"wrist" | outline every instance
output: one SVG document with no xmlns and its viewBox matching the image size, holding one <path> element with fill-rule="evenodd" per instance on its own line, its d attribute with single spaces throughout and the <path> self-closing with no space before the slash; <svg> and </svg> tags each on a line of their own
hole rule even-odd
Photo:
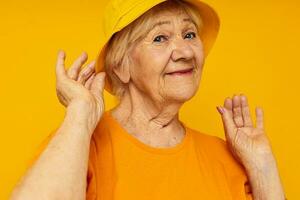
<svg viewBox="0 0 300 200">
<path fill-rule="evenodd" d="M 253 156 L 249 159 L 243 161 L 243 166 L 245 167 L 246 171 L 250 173 L 250 172 L 255 171 L 259 171 L 262 173 L 268 172 L 270 169 L 271 168 L 275 168 L 277 167 L 276 160 L 272 152 L 261 155 L 259 155 Z"/>
<path fill-rule="evenodd" d="M 86 109 L 74 108 L 68 107 L 66 111 L 64 122 L 66 125 L 67 126 L 75 128 L 81 132 L 85 134 L 87 134 L 91 136 L 98 122 L 92 110 Z"/>
<path fill-rule="evenodd" d="M 85 114 L 85 113 L 89 114 L 89 113 L 94 111 L 96 108 L 96 104 L 93 100 L 87 99 L 78 99 L 71 101 L 67 107 L 67 112 L 78 113 L 76 114 L 80 113 Z"/>
<path fill-rule="evenodd" d="M 258 161 L 254 164 L 252 164 L 247 167 L 245 167 L 252 189 L 255 199 L 278 200 L 283 200 L 285 199 L 284 192 L 277 167 L 276 160 L 272 158 L 268 158 L 263 161 Z"/>
</svg>

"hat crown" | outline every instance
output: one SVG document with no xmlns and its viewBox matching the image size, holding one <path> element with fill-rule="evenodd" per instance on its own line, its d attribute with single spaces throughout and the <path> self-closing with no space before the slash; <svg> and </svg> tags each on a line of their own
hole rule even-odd
<svg viewBox="0 0 300 200">
<path fill-rule="evenodd" d="M 114 33 L 120 30 L 140 16 L 148 10 L 152 8 L 154 6 L 166 0 L 112 0 L 110 1 L 109 1 L 104 11 L 103 22 L 102 21 L 103 26 L 103 30 L 105 38 L 110 38 L 113 34 Z"/>
</svg>

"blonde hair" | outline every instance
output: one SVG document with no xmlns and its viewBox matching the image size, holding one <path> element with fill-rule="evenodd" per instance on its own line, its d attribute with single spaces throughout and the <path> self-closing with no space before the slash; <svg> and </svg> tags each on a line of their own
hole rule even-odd
<svg viewBox="0 0 300 200">
<path fill-rule="evenodd" d="M 106 50 L 105 61 L 104 65 L 107 76 L 112 85 L 112 93 L 120 99 L 123 95 L 125 91 L 126 86 L 113 71 L 113 67 L 122 67 L 130 62 L 130 51 L 133 47 L 138 42 L 145 37 L 150 30 L 153 23 L 153 18 L 159 13 L 176 9 L 176 10 L 183 11 L 188 15 L 196 26 L 198 31 L 199 35 L 203 25 L 200 14 L 196 8 L 192 5 L 186 2 L 179 0 L 168 0 L 164 2 L 157 5 L 149 10 L 141 16 L 121 30 L 113 35 L 109 42 Z"/>
</svg>

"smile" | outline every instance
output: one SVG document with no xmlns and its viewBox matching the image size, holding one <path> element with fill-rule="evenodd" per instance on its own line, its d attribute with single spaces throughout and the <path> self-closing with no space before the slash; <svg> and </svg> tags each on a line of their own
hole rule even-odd
<svg viewBox="0 0 300 200">
<path fill-rule="evenodd" d="M 167 75 L 176 76 L 184 76 L 191 75 L 193 72 L 193 68 L 189 69 L 173 72 L 171 73 L 167 73 Z"/>
</svg>

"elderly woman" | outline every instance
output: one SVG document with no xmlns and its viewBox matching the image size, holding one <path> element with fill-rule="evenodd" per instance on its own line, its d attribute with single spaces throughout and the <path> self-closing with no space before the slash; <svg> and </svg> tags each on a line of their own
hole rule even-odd
<svg viewBox="0 0 300 200">
<path fill-rule="evenodd" d="M 225 99 L 224 106 L 217 107 L 223 121 L 226 142 L 219 138 L 202 133 L 186 126 L 178 117 L 180 107 L 195 95 L 199 86 L 205 58 L 217 35 L 219 24 L 218 17 L 212 8 L 197 0 L 182 1 L 176 0 L 161 1 L 147 0 L 128 0 L 120 2 L 111 1 L 104 18 L 105 24 L 104 28 L 106 36 L 97 60 L 82 67 L 88 57 L 84 52 L 67 71 L 64 66 L 65 52 L 59 51 L 56 70 L 58 100 L 66 107 L 65 119 L 59 128 L 49 137 L 43 150 L 36 161 L 14 190 L 11 199 L 87 199 L 94 200 L 129 199 L 212 200 L 241 200 L 245 199 L 274 200 L 284 199 L 284 194 L 276 164 L 269 141 L 264 130 L 262 109 L 256 108 L 256 127 L 252 122 L 246 96 L 238 95 Z M 105 112 L 103 93 L 104 88 L 119 99 L 119 104 L 113 109 Z"/>
</svg>

